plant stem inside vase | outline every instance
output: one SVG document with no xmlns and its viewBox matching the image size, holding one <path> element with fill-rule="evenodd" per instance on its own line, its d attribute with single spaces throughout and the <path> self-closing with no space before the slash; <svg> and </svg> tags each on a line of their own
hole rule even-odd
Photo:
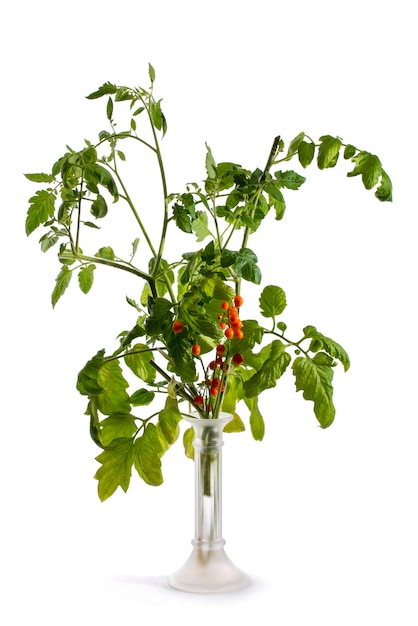
<svg viewBox="0 0 418 626">
<path fill-rule="evenodd" d="M 238 589 L 248 584 L 248 577 L 231 562 L 224 550 L 225 541 L 222 537 L 222 459 L 223 431 L 225 424 L 233 418 L 229 415 L 221 414 L 219 419 L 185 418 L 192 425 L 195 431 L 194 447 L 195 481 L 195 536 L 192 542 L 193 551 L 183 567 L 168 578 L 171 586 L 184 591 L 205 592 L 218 592 Z"/>
</svg>

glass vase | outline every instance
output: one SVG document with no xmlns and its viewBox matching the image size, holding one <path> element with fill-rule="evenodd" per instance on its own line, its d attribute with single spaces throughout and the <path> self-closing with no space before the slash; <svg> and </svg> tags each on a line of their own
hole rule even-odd
<svg viewBox="0 0 418 626">
<path fill-rule="evenodd" d="M 235 590 L 246 586 L 249 581 L 248 576 L 236 567 L 227 556 L 224 549 L 225 541 L 222 537 L 222 462 L 223 428 L 234 417 L 229 414 L 221 413 L 218 419 L 205 419 L 198 417 L 183 417 L 194 429 L 195 503 L 195 535 L 192 541 L 193 549 L 186 563 L 168 578 L 170 586 L 184 591 L 204 593 Z"/>
</svg>

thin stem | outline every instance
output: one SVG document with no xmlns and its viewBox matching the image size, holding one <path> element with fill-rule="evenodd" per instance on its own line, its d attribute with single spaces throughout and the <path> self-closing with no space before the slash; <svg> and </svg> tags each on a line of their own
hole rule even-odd
<svg viewBox="0 0 418 626">
<path fill-rule="evenodd" d="M 108 259 L 102 259 L 98 257 L 92 257 L 75 253 L 75 254 L 65 251 L 60 254 L 60 259 L 65 261 L 68 260 L 77 260 L 96 264 L 102 264 L 111 267 L 129 272 L 139 277 L 148 282 L 152 293 L 154 297 L 157 297 L 157 293 L 154 278 L 150 275 L 142 271 L 131 265 Z"/>
</svg>

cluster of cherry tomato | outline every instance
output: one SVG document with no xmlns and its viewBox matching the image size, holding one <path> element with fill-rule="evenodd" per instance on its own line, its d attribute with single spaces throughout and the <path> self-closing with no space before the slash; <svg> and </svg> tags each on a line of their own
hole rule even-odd
<svg viewBox="0 0 418 626">
<path fill-rule="evenodd" d="M 208 364 L 208 373 L 205 383 L 207 389 L 211 400 L 215 399 L 218 394 L 225 391 L 225 383 L 226 373 L 230 367 L 229 362 L 236 366 L 241 366 L 245 359 L 241 353 L 236 353 L 231 356 L 228 352 L 227 347 L 223 344 L 218 344 L 216 348 L 216 358 Z M 245 336 L 242 329 L 243 324 L 239 316 L 239 308 L 243 303 L 243 298 L 239 295 L 235 295 L 232 305 L 226 301 L 222 302 L 221 306 L 222 312 L 218 316 L 219 323 L 224 333 L 226 340 L 234 338 L 241 339 Z M 172 331 L 177 334 L 181 333 L 184 329 L 184 325 L 181 320 L 177 319 L 172 324 Z M 194 401 L 197 406 L 205 406 L 205 400 L 204 395 L 199 394 L 194 397 Z M 201 347 L 198 343 L 194 343 L 191 349 L 193 356 L 199 357 L 201 353 Z M 209 376 L 209 369 L 211 373 Z"/>
</svg>

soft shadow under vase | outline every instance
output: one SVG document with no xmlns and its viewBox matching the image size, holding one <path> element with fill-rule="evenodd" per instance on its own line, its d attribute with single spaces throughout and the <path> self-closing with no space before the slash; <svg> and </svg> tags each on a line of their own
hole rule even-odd
<svg viewBox="0 0 418 626">
<path fill-rule="evenodd" d="M 168 581 L 170 586 L 183 591 L 204 593 L 230 591 L 245 587 L 249 582 L 249 577 L 233 564 L 224 550 L 225 541 L 222 537 L 222 461 L 223 429 L 233 416 L 229 414 L 221 413 L 219 419 L 204 419 L 197 417 L 183 417 L 194 429 L 195 501 L 195 536 L 192 541 L 193 549 L 186 563 L 177 571 L 169 576 Z"/>
</svg>

